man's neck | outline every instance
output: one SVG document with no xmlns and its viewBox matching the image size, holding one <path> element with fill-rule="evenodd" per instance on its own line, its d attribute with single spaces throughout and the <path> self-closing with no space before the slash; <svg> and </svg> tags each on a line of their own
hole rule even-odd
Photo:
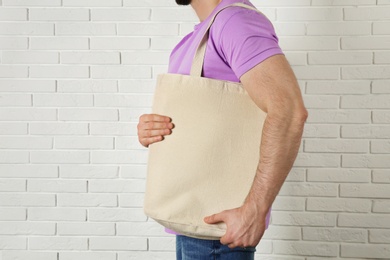
<svg viewBox="0 0 390 260">
<path fill-rule="evenodd" d="M 222 0 L 193 0 L 191 4 L 192 7 L 195 11 L 198 17 L 201 22 L 205 20 L 212 12 Z"/>
</svg>

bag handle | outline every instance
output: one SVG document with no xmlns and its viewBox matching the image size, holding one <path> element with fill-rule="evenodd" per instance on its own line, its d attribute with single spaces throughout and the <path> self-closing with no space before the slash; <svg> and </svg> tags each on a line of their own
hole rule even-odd
<svg viewBox="0 0 390 260">
<path fill-rule="evenodd" d="M 208 38 L 209 30 L 214 21 L 216 17 L 220 12 L 226 8 L 233 6 L 236 6 L 245 8 L 250 9 L 262 14 L 262 12 L 251 6 L 243 3 L 235 3 L 230 5 L 229 5 L 222 8 L 212 17 L 208 25 L 195 53 L 194 60 L 193 58 L 192 65 L 190 75 L 193 76 L 201 77 L 202 70 L 204 61 L 207 44 Z"/>
</svg>

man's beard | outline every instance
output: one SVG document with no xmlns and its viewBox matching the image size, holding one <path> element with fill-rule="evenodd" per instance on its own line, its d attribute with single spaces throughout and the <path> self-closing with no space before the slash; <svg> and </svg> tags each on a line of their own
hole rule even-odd
<svg viewBox="0 0 390 260">
<path fill-rule="evenodd" d="M 191 0 L 176 0 L 176 3 L 179 5 L 190 5 L 191 4 Z"/>
</svg>

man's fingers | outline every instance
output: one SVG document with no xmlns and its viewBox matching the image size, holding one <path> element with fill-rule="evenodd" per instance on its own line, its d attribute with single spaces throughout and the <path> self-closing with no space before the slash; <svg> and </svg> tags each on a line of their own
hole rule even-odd
<svg viewBox="0 0 390 260">
<path fill-rule="evenodd" d="M 208 224 L 214 224 L 222 222 L 226 222 L 224 220 L 225 215 L 224 212 L 222 212 L 220 213 L 211 215 L 204 218 L 204 221 Z"/>
<path fill-rule="evenodd" d="M 163 140 L 163 136 L 153 136 L 155 137 L 144 138 L 140 139 L 140 143 L 146 147 L 148 147 L 150 144 L 161 141 Z"/>
<path fill-rule="evenodd" d="M 139 128 L 142 130 L 147 130 L 164 129 L 171 129 L 173 128 L 173 124 L 172 123 L 160 122 L 147 122 L 139 125 Z"/>
<path fill-rule="evenodd" d="M 171 118 L 166 116 L 155 114 L 145 114 L 140 116 L 140 120 L 138 121 L 147 122 L 154 122 L 152 121 L 161 122 L 171 122 Z"/>
<path fill-rule="evenodd" d="M 146 130 L 142 131 L 141 136 L 141 138 L 147 138 L 159 136 L 169 135 L 171 132 L 171 130 L 169 129 L 161 129 L 159 130 Z"/>
</svg>

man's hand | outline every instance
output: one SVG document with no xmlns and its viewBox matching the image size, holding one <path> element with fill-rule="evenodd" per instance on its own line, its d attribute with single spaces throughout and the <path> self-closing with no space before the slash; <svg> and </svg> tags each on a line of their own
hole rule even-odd
<svg viewBox="0 0 390 260">
<path fill-rule="evenodd" d="M 157 142 L 162 141 L 165 135 L 170 135 L 174 126 L 171 121 L 170 117 L 154 114 L 145 114 L 140 116 L 138 126 L 137 125 L 138 131 L 138 137 L 139 141 L 144 147 L 148 147 L 151 144 Z"/>
<path fill-rule="evenodd" d="M 259 213 L 255 205 L 251 203 L 245 203 L 244 205 L 238 208 L 223 211 L 220 213 L 209 216 L 204 218 L 204 221 L 208 224 L 214 224 L 218 223 L 223 222 L 227 225 L 227 230 L 224 236 L 220 240 L 221 244 L 228 245 L 229 248 L 240 247 L 253 247 L 257 246 L 261 239 L 265 231 L 266 219 L 266 214 Z"/>
</svg>

